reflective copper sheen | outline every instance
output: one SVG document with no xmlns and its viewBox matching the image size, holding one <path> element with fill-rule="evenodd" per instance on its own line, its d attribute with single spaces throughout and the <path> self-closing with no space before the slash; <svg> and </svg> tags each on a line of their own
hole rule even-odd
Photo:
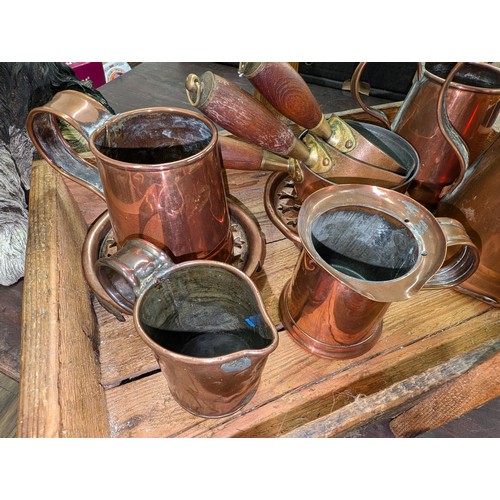
<svg viewBox="0 0 500 500">
<path fill-rule="evenodd" d="M 349 358 L 363 354 L 373 346 L 381 333 L 384 313 L 392 302 L 406 300 L 423 288 L 437 288 L 454 286 L 471 275 L 476 270 L 479 260 L 478 251 L 460 224 L 451 218 L 436 219 L 432 214 L 417 202 L 404 194 L 378 187 L 357 185 L 337 185 L 322 189 L 310 195 L 304 203 L 298 217 L 298 231 L 303 247 L 292 276 L 282 292 L 279 304 L 282 323 L 295 341 L 307 350 L 317 355 L 330 358 Z M 447 249 L 454 249 L 454 257 L 445 262 Z"/>
<path fill-rule="evenodd" d="M 419 171 L 408 192 L 411 196 L 429 208 L 434 209 L 440 199 L 445 193 L 443 189 L 452 185 L 457 178 L 463 176 L 464 170 L 450 140 L 446 138 L 439 121 L 443 112 L 439 107 L 439 97 L 447 78 L 456 67 L 455 63 L 437 62 L 426 62 L 419 79 L 411 88 L 391 126 L 392 130 L 410 142 L 415 148 L 420 158 L 420 166 Z M 484 63 L 470 63 L 461 63 L 444 93 L 445 108 L 449 121 L 469 150 L 469 163 L 473 162 L 484 151 L 493 126 L 500 111 L 500 68 Z M 372 110 L 363 104 L 359 95 L 353 86 L 354 95 L 363 108 L 386 125 L 388 121 L 380 117 L 380 111 Z M 353 76 L 354 81 L 359 80 L 363 67 L 368 63 L 360 63 Z"/>
<path fill-rule="evenodd" d="M 212 259 L 226 261 L 231 257 L 232 243 L 229 213 L 224 188 L 217 144 L 218 136 L 215 125 L 203 116 L 188 110 L 164 107 L 143 109 L 112 115 L 90 97 L 74 91 L 62 91 L 45 106 L 33 109 L 28 117 L 27 128 L 34 145 L 52 167 L 98 194 L 106 200 L 115 238 L 120 246 L 129 238 L 143 238 L 168 252 L 175 262 L 191 259 Z M 90 149 L 96 160 L 97 168 L 77 155 L 63 138 L 58 123 L 59 119 L 66 122 L 88 140 Z"/>
<path fill-rule="evenodd" d="M 500 308 L 500 134 L 491 145 L 468 169 L 463 180 L 455 190 L 441 199 L 436 210 L 436 215 L 452 217 L 461 222 L 480 251 L 480 262 L 477 271 L 469 278 L 455 288 L 459 291 Z"/>
<path fill-rule="evenodd" d="M 247 275 L 234 267 L 222 262 L 206 260 L 189 261 L 173 264 L 165 253 L 144 240 L 130 240 L 113 256 L 99 259 L 95 267 L 102 286 L 111 294 L 136 295 L 133 317 L 136 329 L 141 338 L 152 350 L 167 381 L 171 396 L 187 411 L 201 417 L 216 418 L 232 414 L 248 403 L 257 390 L 268 356 L 276 349 L 278 342 L 277 332 L 265 309 L 262 299 L 255 285 Z"/>
</svg>

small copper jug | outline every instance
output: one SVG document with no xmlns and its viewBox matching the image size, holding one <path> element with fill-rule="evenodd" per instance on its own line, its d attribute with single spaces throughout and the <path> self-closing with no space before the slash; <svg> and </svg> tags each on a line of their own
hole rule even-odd
<svg viewBox="0 0 500 500">
<path fill-rule="evenodd" d="M 392 302 L 406 300 L 423 288 L 451 287 L 466 279 L 476 270 L 479 260 L 478 251 L 459 222 L 449 218 L 436 218 L 419 203 L 402 193 L 374 186 L 345 184 L 327 187 L 313 193 L 305 201 L 298 216 L 298 231 L 303 247 L 292 276 L 280 295 L 280 314 L 284 326 L 298 344 L 314 354 L 330 358 L 349 358 L 363 354 L 374 345 L 382 331 L 383 316 Z M 448 249 L 454 249 L 454 256 L 445 262 Z"/>
<path fill-rule="evenodd" d="M 452 143 L 446 135 L 454 139 L 455 133 L 446 128 L 448 121 L 466 145 L 469 153 L 468 164 L 474 162 L 487 146 L 488 138 L 500 110 L 500 69 L 489 64 L 472 62 L 462 63 L 427 62 L 420 68 L 419 77 L 410 90 L 391 125 L 383 111 L 372 109 L 364 105 L 360 97 L 358 87 L 360 77 L 366 63 L 360 63 L 353 75 L 352 92 L 359 104 L 369 113 L 404 138 L 415 147 L 420 159 L 420 168 L 408 190 L 408 194 L 431 210 L 435 208 L 440 198 L 447 192 L 455 188 L 463 177 L 464 167 L 455 153 Z"/>
<path fill-rule="evenodd" d="M 164 107 L 141 109 L 114 115 L 92 98 L 79 92 L 67 90 L 60 92 L 48 103 L 31 111 L 27 121 L 27 130 L 36 148 L 53 168 L 91 190 L 106 201 L 114 237 L 120 247 L 129 238 L 144 238 L 165 251 L 177 262 L 192 259 L 210 259 L 228 261 L 231 256 L 233 246 L 230 219 L 221 170 L 217 130 L 214 124 L 203 116 L 188 110 Z M 62 120 L 78 131 L 87 140 L 98 167 L 77 154 L 63 137 L 59 125 Z"/>
<path fill-rule="evenodd" d="M 500 133 L 491 146 L 468 168 L 462 181 L 453 192 L 446 195 L 441 199 L 435 212 L 439 216 L 452 217 L 461 222 L 480 251 L 480 262 L 477 271 L 469 278 L 456 287 L 458 291 L 475 297 L 489 304 L 500 307 Z"/>
<path fill-rule="evenodd" d="M 218 261 L 196 260 L 174 264 L 165 253 L 145 240 L 131 239 L 113 256 L 100 258 L 96 264 L 96 272 L 102 285 L 115 300 L 134 303 L 134 325 L 141 338 L 152 350 L 168 383 L 173 398 L 187 411 L 202 417 L 222 417 L 235 412 L 249 402 L 256 391 L 268 356 L 274 351 L 278 343 L 277 331 L 267 313 L 257 288 L 247 275 L 233 266 Z"/>
</svg>

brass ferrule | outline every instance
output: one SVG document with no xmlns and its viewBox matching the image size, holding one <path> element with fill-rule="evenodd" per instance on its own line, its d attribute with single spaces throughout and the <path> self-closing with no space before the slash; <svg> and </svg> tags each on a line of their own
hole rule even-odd
<svg viewBox="0 0 500 500">
<path fill-rule="evenodd" d="M 333 113 L 328 120 L 328 123 L 331 131 L 331 135 L 327 142 L 341 152 L 350 152 L 356 147 L 356 140 L 352 130 L 346 122 L 338 117 Z"/>
<path fill-rule="evenodd" d="M 244 76 L 248 78 L 252 78 L 262 70 L 264 66 L 264 63 L 258 62 L 240 62 L 239 65 L 238 72 L 239 76 Z"/>
</svg>

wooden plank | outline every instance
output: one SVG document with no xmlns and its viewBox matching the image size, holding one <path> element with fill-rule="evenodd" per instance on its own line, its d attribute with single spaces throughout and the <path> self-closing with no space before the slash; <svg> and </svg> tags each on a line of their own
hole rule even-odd
<svg viewBox="0 0 500 500">
<path fill-rule="evenodd" d="M 19 384 L 18 382 L 0 373 L 0 438 L 8 438 L 15 437 L 16 433 L 18 406 Z"/>
<path fill-rule="evenodd" d="M 500 396 L 500 354 L 497 353 L 459 378 L 449 381 L 426 398 L 405 412 L 393 419 L 390 424 L 390 428 L 396 437 L 413 437 L 424 432 L 435 429 L 464 414 Z"/>
<path fill-rule="evenodd" d="M 454 294 L 461 306 L 450 312 L 450 302 L 444 301 L 442 308 L 436 308 L 434 314 L 422 318 L 421 309 L 417 307 L 411 318 L 402 319 L 397 334 L 388 334 L 389 339 L 381 340 L 367 355 L 351 360 L 340 361 L 317 358 L 298 347 L 285 332 L 281 332 L 279 345 L 266 364 L 259 389 L 248 405 L 235 415 L 222 419 L 209 420 L 197 418 L 180 409 L 170 396 L 165 378 L 160 373 L 108 390 L 106 394 L 114 434 L 121 437 L 150 436 L 207 437 L 276 437 L 342 407 L 360 395 L 368 396 L 407 378 L 448 361 L 454 357 L 468 352 L 499 336 L 500 326 L 500 311 L 482 307 Z M 467 320 L 457 317 L 453 325 L 447 327 L 435 322 L 436 329 L 427 329 L 432 322 L 427 317 L 440 318 L 446 313 L 456 315 L 461 310 L 468 305 L 478 313 Z M 420 331 L 420 337 L 410 335 L 415 329 Z M 408 336 L 403 342 L 404 331 Z M 411 313 L 409 308 L 403 312 Z"/>
<path fill-rule="evenodd" d="M 438 388 L 432 395 L 423 402 L 418 403 L 404 414 L 419 415 L 423 405 L 427 407 L 428 399 L 435 400 L 434 396 L 448 395 L 447 386 L 457 384 L 461 385 L 464 378 L 470 379 L 471 372 L 489 370 L 493 367 L 498 368 L 500 345 L 500 340 L 497 339 L 482 346 L 475 350 L 456 357 L 445 363 L 430 369 L 421 374 L 415 375 L 395 384 L 384 390 L 367 397 L 359 397 L 353 402 L 325 417 L 318 419 L 295 430 L 280 436 L 284 438 L 312 438 L 341 437 L 346 435 L 346 431 L 350 432 L 374 420 L 374 415 L 378 419 L 385 419 L 394 412 L 413 404 L 426 394 Z M 406 432 L 399 434 L 400 437 L 409 437 L 422 432 L 421 428 L 411 427 L 411 416 L 394 426 L 391 422 L 391 429 L 400 431 L 406 428 Z M 451 404 L 448 399 L 447 413 L 440 415 L 460 415 L 472 408 L 464 405 Z M 487 400 L 492 399 L 492 392 L 490 387 Z M 498 374 L 494 379 L 498 390 Z M 408 433 L 409 427 L 417 433 Z M 417 417 L 417 421 L 422 423 L 422 418 Z M 448 421 L 443 419 L 442 423 Z M 398 421 L 397 417 L 393 422 Z"/>
<path fill-rule="evenodd" d="M 97 326 L 91 305 L 89 293 L 83 277 L 80 254 L 86 227 L 79 211 L 59 175 L 42 161 L 34 164 L 31 178 L 30 219 L 27 249 L 27 258 L 23 304 L 23 326 L 18 433 L 20 437 L 100 437 L 109 435 L 104 393 L 99 383 L 100 377 L 97 348 Z"/>
</svg>

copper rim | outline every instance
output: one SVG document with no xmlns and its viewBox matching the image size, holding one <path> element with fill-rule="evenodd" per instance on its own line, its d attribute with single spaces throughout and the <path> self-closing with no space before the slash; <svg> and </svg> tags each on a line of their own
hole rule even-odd
<svg viewBox="0 0 500 500">
<path fill-rule="evenodd" d="M 88 231 L 82 250 L 82 263 L 84 275 L 88 285 L 102 306 L 120 320 L 124 321 L 123 314 L 130 315 L 134 312 L 117 304 L 107 293 L 98 281 L 94 268 L 95 263 L 100 257 L 114 253 L 117 247 L 112 232 L 108 211 L 106 211 L 97 218 Z M 247 211 L 233 200 L 228 199 L 228 204 L 231 220 L 231 229 L 233 236 L 233 247 L 232 258 L 228 263 L 239 269 L 250 277 L 262 267 L 265 257 L 265 238 L 257 223 Z"/>
</svg>

